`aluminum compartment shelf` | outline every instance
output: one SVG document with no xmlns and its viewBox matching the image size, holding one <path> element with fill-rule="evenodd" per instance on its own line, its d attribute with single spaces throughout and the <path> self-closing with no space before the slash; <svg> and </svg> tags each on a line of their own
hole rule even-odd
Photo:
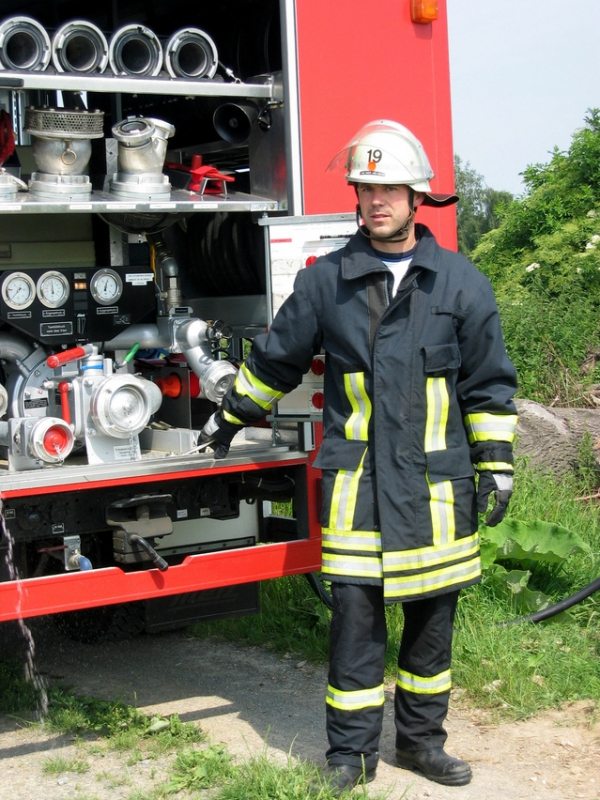
<svg viewBox="0 0 600 800">
<path fill-rule="evenodd" d="M 239 192 L 231 192 L 226 195 L 207 194 L 202 195 L 182 190 L 173 190 L 168 199 L 158 199 L 154 200 L 138 199 L 124 200 L 107 192 L 93 191 L 87 198 L 81 197 L 57 196 L 56 199 L 40 198 L 26 192 L 18 192 L 15 199 L 8 201 L 0 201 L 0 214 L 22 213 L 33 214 L 61 213 L 68 212 L 94 213 L 153 212 L 159 211 L 166 212 L 238 211 L 253 211 L 258 212 L 282 210 L 287 205 L 273 200 Z"/>
<path fill-rule="evenodd" d="M 0 71 L 0 89 L 19 90 L 34 90 L 136 94 L 157 94 L 187 96 L 250 98 L 263 98 L 268 100 L 272 98 L 273 88 L 270 76 L 265 76 L 265 83 L 226 82 L 213 79 L 184 80 L 167 77 L 138 78 L 118 76 L 108 73 L 96 75 L 78 75 L 70 73 L 60 73 L 49 69 L 41 72 Z"/>
</svg>

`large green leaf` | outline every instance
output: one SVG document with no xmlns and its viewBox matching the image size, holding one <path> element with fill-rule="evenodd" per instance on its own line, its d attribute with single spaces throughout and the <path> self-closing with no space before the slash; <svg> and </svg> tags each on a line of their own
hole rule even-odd
<svg viewBox="0 0 600 800">
<path fill-rule="evenodd" d="M 529 589 L 527 585 L 530 577 L 531 572 L 522 570 L 507 570 L 499 564 L 493 564 L 488 573 L 488 579 L 499 589 L 510 594 L 512 604 L 518 616 L 526 616 L 546 608 L 554 603 L 552 598 L 540 591 Z M 569 611 L 564 611 L 551 617 L 555 621 L 567 621 L 570 617 Z"/>
<path fill-rule="evenodd" d="M 589 545 L 573 532 L 557 524 L 538 520 L 529 521 L 505 520 L 495 527 L 481 526 L 480 535 L 485 551 L 486 560 L 489 559 L 491 546 L 496 545 L 496 559 L 511 559 L 517 561 L 541 561 L 551 563 L 559 563 L 571 554 L 589 551 Z"/>
</svg>

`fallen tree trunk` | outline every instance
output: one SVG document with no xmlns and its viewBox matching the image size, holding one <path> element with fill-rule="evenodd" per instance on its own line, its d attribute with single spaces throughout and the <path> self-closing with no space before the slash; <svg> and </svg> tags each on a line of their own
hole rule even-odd
<svg viewBox="0 0 600 800">
<path fill-rule="evenodd" d="M 515 455 L 527 457 L 531 465 L 552 471 L 559 475 L 575 469 L 581 461 L 582 445 L 585 439 L 589 438 L 596 464 L 600 468 L 600 443 L 600 410 L 591 408 L 550 408 L 529 400 L 515 400 L 519 416 Z"/>
</svg>

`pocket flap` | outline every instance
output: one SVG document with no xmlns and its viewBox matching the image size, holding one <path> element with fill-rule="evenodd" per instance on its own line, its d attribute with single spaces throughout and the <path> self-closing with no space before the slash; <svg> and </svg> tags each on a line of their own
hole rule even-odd
<svg viewBox="0 0 600 800">
<path fill-rule="evenodd" d="M 428 373 L 444 372 L 453 369 L 458 369 L 461 364 L 461 357 L 459 347 L 455 342 L 441 345 L 432 345 L 424 347 L 425 361 L 425 372 Z"/>
<path fill-rule="evenodd" d="M 468 444 L 460 447 L 434 451 L 426 453 L 427 467 L 427 471 L 429 479 L 432 483 L 438 483 L 447 480 L 452 480 L 474 476 L 474 468 L 471 461 L 470 454 L 470 449 Z"/>
<path fill-rule="evenodd" d="M 367 443 L 363 441 L 338 439 L 323 439 L 317 458 L 314 463 L 314 466 L 320 469 L 345 470 L 353 471 L 357 469 L 367 448 Z"/>
</svg>

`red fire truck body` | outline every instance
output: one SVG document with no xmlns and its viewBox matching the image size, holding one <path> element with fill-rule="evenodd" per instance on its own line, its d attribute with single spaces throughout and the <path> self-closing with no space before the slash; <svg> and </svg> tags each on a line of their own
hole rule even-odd
<svg viewBox="0 0 600 800">
<path fill-rule="evenodd" d="M 409 127 L 422 142 L 436 173 L 433 190 L 451 191 L 453 176 L 446 1 L 382 0 L 373 8 L 352 0 L 220 0 L 208 10 L 181 2 L 118 2 L 73 22 L 65 2 L 41 12 L 39 4 L 3 1 L 0 28 L 0 105 L 7 152 L 0 178 L 0 493 L 2 508 L 0 621 L 59 613 L 66 624 L 96 610 L 98 626 L 119 610 L 135 608 L 140 629 L 160 630 L 200 619 L 254 612 L 259 581 L 320 570 L 319 472 L 312 467 L 321 436 L 322 356 L 317 357 L 302 386 L 282 401 L 259 428 L 244 431 L 222 462 L 198 448 L 199 431 L 219 402 L 254 335 L 266 329 L 306 260 L 343 244 L 356 228 L 353 191 L 326 167 L 357 130 L 371 119 L 393 119 Z M 419 216 L 448 248 L 457 245 L 453 210 L 419 209 Z"/>
</svg>

